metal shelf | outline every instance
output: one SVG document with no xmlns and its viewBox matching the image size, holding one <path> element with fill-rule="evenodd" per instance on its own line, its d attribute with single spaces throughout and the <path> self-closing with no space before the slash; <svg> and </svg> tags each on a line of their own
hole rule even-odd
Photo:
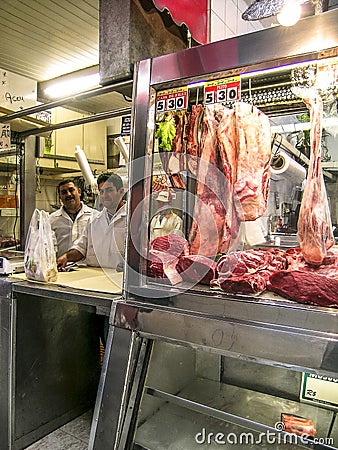
<svg viewBox="0 0 338 450">
<path fill-rule="evenodd" d="M 334 413 L 331 411 L 262 393 L 205 379 L 195 379 L 185 388 L 176 395 L 169 395 L 153 389 L 147 388 L 143 402 L 146 402 L 149 395 L 161 398 L 165 401 L 157 411 L 140 425 L 136 433 L 135 443 L 143 448 L 154 450 L 178 449 L 197 450 L 201 448 L 201 443 L 196 442 L 196 438 L 202 440 L 203 436 L 200 432 L 212 433 L 210 440 L 214 440 L 217 433 L 223 433 L 225 438 L 231 433 L 239 439 L 242 432 L 258 441 L 259 433 L 264 433 L 268 430 L 278 436 L 274 425 L 280 422 L 281 413 L 290 413 L 314 420 L 317 431 L 317 437 L 324 438 L 328 437 L 330 425 L 334 418 Z M 285 443 L 278 445 L 277 441 L 270 445 L 264 444 L 264 449 L 285 449 Z M 306 448 L 311 447 L 312 443 L 305 445 L 302 441 L 290 448 Z M 263 448 L 260 444 L 251 443 L 244 448 L 254 449 Z M 226 449 L 234 448 L 232 443 L 221 445 Z"/>
</svg>

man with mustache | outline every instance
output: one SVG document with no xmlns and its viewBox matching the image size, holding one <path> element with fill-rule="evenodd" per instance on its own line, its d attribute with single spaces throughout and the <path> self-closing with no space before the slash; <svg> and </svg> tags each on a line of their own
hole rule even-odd
<svg viewBox="0 0 338 450">
<path fill-rule="evenodd" d="M 124 194 L 123 182 L 121 178 L 117 173 L 111 174 L 101 174 L 97 180 L 100 198 L 103 208 L 101 212 L 87 223 L 83 233 L 69 248 L 65 253 L 58 257 L 57 263 L 60 271 L 70 262 L 84 261 L 86 265 L 96 267 L 111 268 L 121 271 L 123 267 L 125 246 L 126 220 L 127 216 L 126 209 L 126 203 L 123 198 Z"/>
<path fill-rule="evenodd" d="M 73 242 L 82 234 L 89 219 L 99 214 L 100 212 L 84 204 L 81 200 L 81 190 L 73 180 L 65 179 L 58 184 L 58 191 L 62 204 L 61 208 L 51 214 L 50 218 L 52 230 L 54 231 L 57 244 L 57 255 L 62 255 L 71 247 Z"/>
</svg>

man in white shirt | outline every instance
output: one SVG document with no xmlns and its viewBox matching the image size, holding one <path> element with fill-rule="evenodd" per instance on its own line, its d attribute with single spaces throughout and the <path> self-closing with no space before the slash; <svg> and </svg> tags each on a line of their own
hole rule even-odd
<svg viewBox="0 0 338 450">
<path fill-rule="evenodd" d="M 103 174 L 98 177 L 97 182 L 101 201 L 103 205 L 103 210 L 89 221 L 82 235 L 73 244 L 69 250 L 58 258 L 57 263 L 59 268 L 65 267 L 68 262 L 75 262 L 84 259 L 87 265 L 97 267 L 114 268 L 112 269 L 120 268 L 124 260 L 126 225 L 126 204 L 122 199 L 124 191 L 122 179 L 116 174 Z"/>
<path fill-rule="evenodd" d="M 50 220 L 52 229 L 55 235 L 57 246 L 57 255 L 62 255 L 71 247 L 74 241 L 82 235 L 88 220 L 99 213 L 98 211 L 84 204 L 81 200 L 81 189 L 70 179 L 62 180 L 58 185 L 58 191 L 62 205 L 60 209 L 50 214 Z"/>
<path fill-rule="evenodd" d="M 156 198 L 156 206 L 157 212 L 150 222 L 150 241 L 157 237 L 163 236 L 171 234 L 176 234 L 183 235 L 182 231 L 182 227 L 183 223 L 182 218 L 177 215 L 171 208 L 171 195 L 169 191 L 163 191 L 160 191 Z"/>
</svg>

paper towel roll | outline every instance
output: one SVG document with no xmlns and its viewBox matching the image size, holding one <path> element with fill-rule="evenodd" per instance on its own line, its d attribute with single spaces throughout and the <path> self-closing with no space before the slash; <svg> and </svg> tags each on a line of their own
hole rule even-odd
<svg viewBox="0 0 338 450">
<path fill-rule="evenodd" d="M 80 146 L 76 145 L 75 156 L 77 160 L 79 166 L 86 183 L 88 186 L 92 186 L 96 184 L 96 182 L 90 167 L 88 161 L 84 152 L 80 147 Z"/>
<path fill-rule="evenodd" d="M 271 164 L 271 178 L 274 179 L 281 177 L 285 178 L 298 184 L 302 182 L 306 177 L 306 169 L 298 163 L 286 153 L 281 150 L 276 156 L 272 158 Z"/>
<path fill-rule="evenodd" d="M 130 162 L 129 161 L 128 149 L 123 138 L 120 136 L 116 138 L 115 137 L 114 141 L 122 155 L 126 163 Z"/>
</svg>

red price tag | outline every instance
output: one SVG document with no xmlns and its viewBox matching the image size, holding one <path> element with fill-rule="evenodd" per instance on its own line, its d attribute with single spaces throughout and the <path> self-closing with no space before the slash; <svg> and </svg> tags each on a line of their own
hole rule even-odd
<svg viewBox="0 0 338 450">
<path fill-rule="evenodd" d="M 207 106 L 207 104 L 220 103 L 224 103 L 239 100 L 241 93 L 241 85 L 240 76 L 228 79 L 218 80 L 211 82 L 205 86 L 204 93 L 204 102 Z"/>
<path fill-rule="evenodd" d="M 204 101 L 205 105 L 211 104 L 215 103 L 216 91 L 216 86 L 206 86 L 204 92 Z"/>
<path fill-rule="evenodd" d="M 227 101 L 235 101 L 240 99 L 240 80 L 239 80 L 227 84 Z"/>
<path fill-rule="evenodd" d="M 172 111 L 179 110 L 187 108 L 187 88 L 183 88 L 177 91 L 173 90 L 172 91 L 160 92 L 157 96 L 156 105 L 156 109 L 157 113 L 168 111 Z"/>
</svg>

